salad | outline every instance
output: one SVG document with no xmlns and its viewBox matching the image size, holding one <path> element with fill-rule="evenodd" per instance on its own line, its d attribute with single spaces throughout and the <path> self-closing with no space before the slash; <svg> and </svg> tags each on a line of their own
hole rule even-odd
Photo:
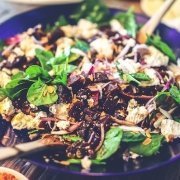
<svg viewBox="0 0 180 180">
<path fill-rule="evenodd" d="M 112 15 L 107 8 L 101 1 L 93 0 L 85 0 L 74 13 L 67 18 L 61 15 L 55 23 L 47 26 L 38 25 L 22 33 L 1 41 L 0 82 L 0 112 L 2 119 L 10 122 L 13 129 L 21 131 L 27 129 L 30 140 L 41 139 L 43 143 L 60 145 L 65 147 L 63 160 L 58 163 L 65 165 L 76 164 L 80 163 L 84 169 L 90 169 L 91 165 L 105 164 L 108 159 L 118 154 L 126 161 L 130 158 L 144 157 L 156 155 L 162 146 L 180 137 L 180 92 L 179 88 L 180 84 L 178 61 L 170 47 L 157 35 L 149 36 L 145 44 L 139 44 L 136 40 L 136 34 L 140 26 L 137 23 L 132 9 Z"/>
</svg>

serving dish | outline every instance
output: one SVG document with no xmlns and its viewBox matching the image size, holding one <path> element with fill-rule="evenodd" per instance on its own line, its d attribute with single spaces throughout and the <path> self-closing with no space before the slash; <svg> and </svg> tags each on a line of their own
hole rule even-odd
<svg viewBox="0 0 180 180">
<path fill-rule="evenodd" d="M 134 162 L 124 163 L 118 159 L 112 164 L 116 164 L 112 166 L 111 160 L 106 167 L 92 169 L 92 171 L 88 172 L 80 173 L 81 170 L 76 167 L 65 168 L 61 167 L 57 164 L 53 163 L 48 164 L 51 168 L 60 172 L 89 175 L 102 176 L 111 176 L 118 175 L 123 176 L 126 174 L 130 174 L 147 171 L 154 169 L 160 166 L 165 166 L 168 164 L 179 160 L 179 152 L 178 147 L 180 146 L 176 143 L 171 145 L 166 146 L 159 155 L 139 161 L 140 162 Z M 8 21 L 2 24 L 0 30 L 0 38 L 5 39 L 11 36 L 23 31 L 29 27 L 31 27 L 39 23 L 45 24 L 48 22 L 52 22 L 60 15 L 59 13 L 67 15 L 72 9 L 77 6 L 72 6 L 65 5 L 67 6 L 56 6 L 41 8 L 40 9 L 31 11 L 15 17 Z M 161 24 L 158 28 L 163 39 L 168 42 L 175 51 L 178 52 L 179 45 L 179 41 L 176 40 L 179 39 L 179 33 L 175 30 L 169 28 Z M 46 166 L 47 165 L 42 158 L 43 154 L 39 159 L 39 154 L 35 155 L 27 158 L 42 166 Z M 10 135 L 13 141 L 6 141 L 5 145 L 11 145 L 16 142 L 14 132 L 10 129 Z M 138 22 L 143 23 L 148 19 L 140 15 L 137 15 Z M 25 134 L 16 140 L 21 142 L 26 139 Z M 48 156 L 53 154 L 56 152 L 45 152 L 44 156 Z M 2 126 L 9 126 L 9 124 L 4 121 Z M 111 13 L 117 12 L 117 10 L 111 9 Z M 32 20 L 31 16 L 38 18 Z M 53 13 L 48 14 L 49 10 Z M 77 168 L 76 170 L 73 168 Z M 4 143 L 4 141 L 1 142 Z"/>
</svg>

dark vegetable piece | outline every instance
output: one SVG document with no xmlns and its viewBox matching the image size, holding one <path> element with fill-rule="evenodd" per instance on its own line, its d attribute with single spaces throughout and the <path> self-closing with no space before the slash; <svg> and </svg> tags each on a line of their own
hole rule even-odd
<svg viewBox="0 0 180 180">
<path fill-rule="evenodd" d="M 84 103 L 80 101 L 77 101 L 72 104 L 71 105 L 69 112 L 69 116 L 74 118 L 78 121 L 82 121 L 84 108 L 85 108 L 84 105 Z"/>
<path fill-rule="evenodd" d="M 49 39 L 49 43 L 52 44 L 56 42 L 57 40 L 65 35 L 63 31 L 59 28 L 57 29 L 55 29 L 50 35 Z"/>
<path fill-rule="evenodd" d="M 95 83 L 100 82 L 107 82 L 108 80 L 107 74 L 101 72 L 98 72 L 94 73 L 94 82 L 97 82 Z"/>
<path fill-rule="evenodd" d="M 58 103 L 70 103 L 72 100 L 72 94 L 71 90 L 67 88 L 67 87 L 63 85 L 59 85 L 57 89 L 58 99 Z"/>
<path fill-rule="evenodd" d="M 68 86 L 73 88 L 71 89 L 75 92 L 76 92 L 84 86 L 85 82 L 85 78 L 83 76 L 79 75 L 71 75 L 68 79 Z"/>
</svg>

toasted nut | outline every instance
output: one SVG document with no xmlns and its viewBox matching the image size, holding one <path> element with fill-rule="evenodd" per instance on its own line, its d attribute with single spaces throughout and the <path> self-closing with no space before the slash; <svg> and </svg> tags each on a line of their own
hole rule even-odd
<svg viewBox="0 0 180 180">
<path fill-rule="evenodd" d="M 152 139 L 148 138 L 146 138 L 143 142 L 142 144 L 145 145 L 147 145 L 151 143 Z"/>
</svg>

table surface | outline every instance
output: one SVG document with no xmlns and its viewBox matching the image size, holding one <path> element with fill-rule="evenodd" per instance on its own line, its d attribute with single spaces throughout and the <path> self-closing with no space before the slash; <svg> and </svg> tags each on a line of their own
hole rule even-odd
<svg viewBox="0 0 180 180">
<path fill-rule="evenodd" d="M 40 167 L 24 159 L 15 159 L 17 158 L 9 160 L 3 161 L 0 162 L 0 166 L 8 167 L 16 170 L 20 172 L 25 175 L 28 179 L 33 180 L 55 180 L 62 179 L 60 180 L 67 179 L 84 179 L 84 177 L 68 177 L 64 175 L 56 173 L 55 173 L 51 170 L 50 170 L 48 166 L 45 168 Z M 8 3 L 4 1 L 0 0 L 0 23 L 1 23 L 15 15 L 32 9 L 37 8 L 37 6 L 31 5 L 14 4 Z M 147 175 L 143 175 L 135 177 L 132 178 L 134 180 L 146 179 L 147 180 L 154 179 L 162 180 L 160 179 L 167 180 L 171 179 L 173 180 L 177 180 L 179 179 L 179 175 L 180 163 L 177 164 L 173 166 L 172 166 L 167 169 L 160 172 L 155 172 Z M 134 0 L 132 1 L 125 0 L 127 1 L 117 0 L 105 0 L 105 1 L 109 7 L 119 8 L 124 9 L 128 9 L 130 5 L 134 7 L 135 12 L 142 13 L 142 11 L 139 4 L 139 1 Z M 95 180 L 96 179 L 100 180 L 101 179 L 99 176 L 98 178 L 86 177 L 86 180 L 91 179 Z M 173 176 L 171 175 L 170 177 L 170 173 L 173 168 L 174 172 L 173 170 Z M 120 178 L 107 178 L 113 180 L 119 179 Z M 128 180 L 132 179 L 130 177 L 129 176 Z M 152 175 L 156 173 L 156 176 Z M 104 180 L 106 178 L 101 178 Z M 157 178 L 152 178 L 155 177 Z"/>
</svg>

